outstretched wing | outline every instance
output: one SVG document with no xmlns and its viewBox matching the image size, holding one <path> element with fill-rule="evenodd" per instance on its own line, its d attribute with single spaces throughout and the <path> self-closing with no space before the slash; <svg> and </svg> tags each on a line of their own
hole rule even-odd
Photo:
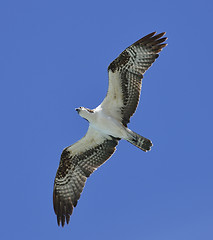
<svg viewBox="0 0 213 240">
<path fill-rule="evenodd" d="M 80 140 L 74 144 L 64 149 L 62 153 L 60 162 L 55 179 L 54 185 L 53 198 L 54 211 L 57 216 L 58 225 L 62 224 L 63 227 L 66 219 L 67 225 L 69 222 L 70 216 L 72 213 L 73 209 L 77 204 L 77 202 L 84 187 L 86 180 L 90 175 L 95 170 L 107 160 L 114 152 L 116 148 L 114 147 L 118 144 L 118 140 L 110 136 L 106 135 L 102 135 L 97 131 L 90 126 L 85 136 Z"/>
<path fill-rule="evenodd" d="M 140 98 L 141 86 L 143 75 L 148 68 L 149 68 L 159 55 L 158 54 L 167 44 L 163 43 L 167 38 L 162 38 L 165 33 L 163 32 L 155 36 L 156 32 L 153 32 L 139 40 L 126 49 L 110 64 L 108 68 L 109 80 L 109 85 L 107 95 L 101 105 L 102 108 L 107 114 L 112 116 L 123 123 L 126 126 L 137 107 Z"/>
</svg>

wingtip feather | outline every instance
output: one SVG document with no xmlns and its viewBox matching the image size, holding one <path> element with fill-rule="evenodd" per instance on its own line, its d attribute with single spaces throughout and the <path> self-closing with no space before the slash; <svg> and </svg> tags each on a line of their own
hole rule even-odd
<svg viewBox="0 0 213 240">
<path fill-rule="evenodd" d="M 59 227 L 60 225 L 61 219 L 59 215 L 57 215 L 57 223 Z"/>
<path fill-rule="evenodd" d="M 68 213 L 66 216 L 66 223 L 69 224 L 70 219 L 70 215 Z"/>
<path fill-rule="evenodd" d="M 155 43 L 155 45 L 158 40 L 160 42 L 158 43 L 163 42 L 167 40 L 167 37 L 161 38 L 167 33 L 165 32 L 161 32 L 163 33 L 156 34 L 157 32 L 155 31 L 145 36 L 134 43 L 133 45 L 143 44 L 147 44 L 147 43 L 151 44 Z"/>
<path fill-rule="evenodd" d="M 153 32 L 145 36 L 134 43 L 134 45 L 140 44 L 142 42 L 146 41 L 151 38 L 156 34 L 156 30 L 155 32 Z"/>
<path fill-rule="evenodd" d="M 61 224 L 63 228 L 65 224 L 65 216 L 63 214 L 61 218 Z"/>
</svg>

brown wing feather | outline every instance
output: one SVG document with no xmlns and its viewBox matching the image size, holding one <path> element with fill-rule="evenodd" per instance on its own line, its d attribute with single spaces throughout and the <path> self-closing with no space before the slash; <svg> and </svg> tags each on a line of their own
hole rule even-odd
<svg viewBox="0 0 213 240">
<path fill-rule="evenodd" d="M 101 105 L 103 109 L 105 109 L 107 113 L 117 117 L 116 118 L 120 120 L 126 126 L 137 107 L 140 98 L 141 86 L 143 75 L 148 68 L 149 68 L 159 55 L 157 54 L 168 44 L 162 44 L 168 38 L 162 38 L 165 34 L 164 32 L 156 35 L 155 36 L 156 32 L 153 32 L 144 37 L 137 41 L 125 50 L 110 64 L 108 68 L 109 74 L 109 87 L 108 92 L 106 97 Z M 120 86 L 121 90 L 118 89 L 118 85 Z"/>
<path fill-rule="evenodd" d="M 115 150 L 115 146 L 118 144 L 118 140 L 112 137 L 105 138 L 97 133 L 93 134 L 94 131 L 89 128 L 89 129 L 85 137 L 73 145 L 63 150 L 58 170 L 55 178 L 53 196 L 53 202 L 55 214 L 57 215 L 57 219 L 58 225 L 62 224 L 63 227 L 66 219 L 67 225 L 69 222 L 70 216 L 72 213 L 73 209 L 77 204 L 78 199 L 79 199 L 84 187 L 86 180 L 90 175 L 95 170 L 101 165 L 113 154 Z"/>
</svg>

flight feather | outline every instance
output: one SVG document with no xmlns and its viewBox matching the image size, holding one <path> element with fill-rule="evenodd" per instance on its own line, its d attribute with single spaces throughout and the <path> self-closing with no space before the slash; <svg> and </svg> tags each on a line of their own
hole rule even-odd
<svg viewBox="0 0 213 240">
<path fill-rule="evenodd" d="M 155 35 L 157 32 L 153 32 L 137 41 L 133 44 L 124 50 L 108 67 L 109 81 L 109 85 L 107 95 L 101 105 L 101 106 L 106 113 L 115 117 L 125 125 L 123 126 L 127 126 L 131 116 L 133 115 L 137 107 L 140 97 L 143 74 L 144 74 L 156 59 L 160 55 L 158 54 L 167 44 L 164 43 L 167 38 L 163 37 L 165 32 Z"/>
<path fill-rule="evenodd" d="M 85 136 L 80 140 L 74 144 L 64 149 L 61 155 L 61 158 L 58 170 L 55 178 L 53 196 L 54 210 L 57 216 L 58 225 L 62 224 L 63 227 L 66 221 L 68 223 L 74 207 L 75 207 L 83 189 L 87 178 L 89 177 L 91 173 L 104 163 L 115 151 L 115 147 L 118 143 L 118 140 L 112 137 L 102 135 L 90 127 L 89 128 Z"/>
</svg>

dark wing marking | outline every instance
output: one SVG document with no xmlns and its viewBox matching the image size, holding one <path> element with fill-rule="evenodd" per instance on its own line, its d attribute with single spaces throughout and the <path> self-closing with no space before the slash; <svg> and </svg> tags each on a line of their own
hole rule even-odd
<svg viewBox="0 0 213 240">
<path fill-rule="evenodd" d="M 143 75 L 148 68 L 149 68 L 159 55 L 158 54 L 167 44 L 163 43 L 167 38 L 162 38 L 165 34 L 164 32 L 156 35 L 155 36 L 156 32 L 153 32 L 139 40 L 126 49 L 110 64 L 108 68 L 109 76 L 109 86 L 107 95 L 103 102 L 102 101 L 101 107 L 110 115 L 116 118 L 120 121 L 126 126 L 137 107 L 140 98 L 141 86 Z"/>
<path fill-rule="evenodd" d="M 64 149 L 62 153 L 60 162 L 55 179 L 54 185 L 53 198 L 54 211 L 57 216 L 58 225 L 62 224 L 63 227 L 66 221 L 68 225 L 74 206 L 75 207 L 83 189 L 87 178 L 95 170 L 105 162 L 114 152 L 116 148 L 114 147 L 118 144 L 118 140 L 112 137 L 100 135 L 97 131 L 89 127 L 87 134 L 80 140 L 76 143 Z"/>
</svg>

